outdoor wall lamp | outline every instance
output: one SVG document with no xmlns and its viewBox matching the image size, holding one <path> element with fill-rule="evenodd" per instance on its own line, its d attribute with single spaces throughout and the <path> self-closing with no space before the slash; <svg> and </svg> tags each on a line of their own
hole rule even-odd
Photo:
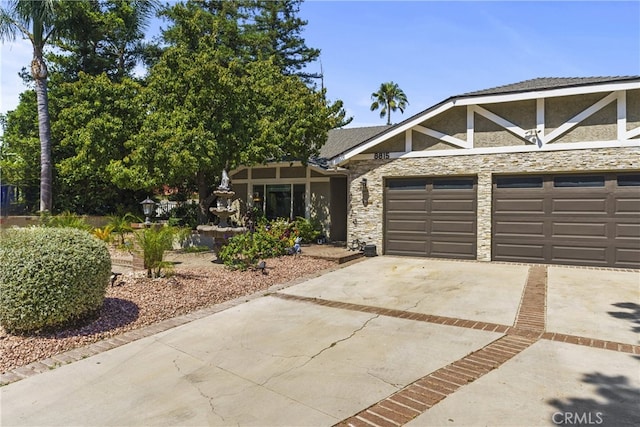
<svg viewBox="0 0 640 427">
<path fill-rule="evenodd" d="M 147 227 L 151 225 L 150 217 L 152 216 L 156 203 L 148 197 L 140 203 L 142 206 L 143 212 L 146 218 L 145 219 L 145 224 Z"/>
<path fill-rule="evenodd" d="M 361 180 L 361 184 L 362 200 L 363 206 L 367 206 L 368 205 L 368 201 L 369 195 L 367 184 L 367 180 L 368 179 L 364 178 Z"/>
</svg>

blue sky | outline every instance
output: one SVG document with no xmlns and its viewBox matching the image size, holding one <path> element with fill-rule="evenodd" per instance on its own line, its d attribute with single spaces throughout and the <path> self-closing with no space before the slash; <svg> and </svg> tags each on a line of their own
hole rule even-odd
<svg viewBox="0 0 640 427">
<path fill-rule="evenodd" d="M 371 95 L 383 82 L 394 81 L 405 91 L 410 104 L 403 115 L 398 112 L 392 115 L 392 121 L 399 122 L 451 96 L 539 77 L 570 77 L 640 75 L 640 1 L 627 2 L 565 1 L 542 2 L 460 1 L 335 1 L 309 0 L 302 4 L 300 15 L 308 24 L 303 35 L 308 45 L 320 49 L 328 97 L 333 100 L 342 99 L 348 112 L 354 119 L 350 127 L 385 124 L 377 112 L 370 112 Z M 1 113 L 16 107 L 19 93 L 25 89 L 17 75 L 18 70 L 30 62 L 31 50 L 29 42 L 20 41 L 13 44 L 4 43 L 0 51 Z M 318 72 L 321 66 L 314 64 L 309 69 Z"/>
</svg>

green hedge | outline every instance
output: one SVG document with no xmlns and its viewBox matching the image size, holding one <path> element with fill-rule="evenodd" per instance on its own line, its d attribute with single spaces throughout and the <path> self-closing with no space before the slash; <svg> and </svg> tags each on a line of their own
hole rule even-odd
<svg viewBox="0 0 640 427">
<path fill-rule="evenodd" d="M 111 271 L 111 260 L 105 243 L 95 238 L 85 231 L 69 228 L 34 227 L 5 230 L 0 237 L 0 324 L 7 330 L 11 332 L 23 333 L 55 328 L 80 320 L 97 311 L 102 307 Z"/>
</svg>

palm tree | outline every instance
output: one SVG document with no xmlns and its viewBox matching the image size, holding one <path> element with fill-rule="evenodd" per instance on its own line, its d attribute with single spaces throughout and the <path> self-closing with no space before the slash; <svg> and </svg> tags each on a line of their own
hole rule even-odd
<svg viewBox="0 0 640 427">
<path fill-rule="evenodd" d="M 43 58 L 43 51 L 46 44 L 53 35 L 54 31 L 53 21 L 55 0 L 10 0 L 6 6 L 0 9 L 0 40 L 15 40 L 18 33 L 30 40 L 33 48 L 33 58 L 31 62 L 31 74 L 34 79 L 37 102 L 39 135 L 41 150 L 40 212 L 51 211 L 52 205 L 52 163 L 50 122 L 49 118 L 47 85 L 48 71 L 46 64 Z"/>
<path fill-rule="evenodd" d="M 390 82 L 382 83 L 377 92 L 372 93 L 371 97 L 374 102 L 373 102 L 369 110 L 373 111 L 381 108 L 380 117 L 383 118 L 386 114 L 387 118 L 387 125 L 391 125 L 391 111 L 395 111 L 399 109 L 402 114 L 408 103 L 407 98 L 403 90 L 399 88 L 398 84 L 391 81 Z"/>
</svg>

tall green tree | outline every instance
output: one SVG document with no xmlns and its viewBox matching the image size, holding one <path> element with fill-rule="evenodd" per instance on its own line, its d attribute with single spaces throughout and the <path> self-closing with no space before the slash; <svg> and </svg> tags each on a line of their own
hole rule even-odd
<svg viewBox="0 0 640 427">
<path fill-rule="evenodd" d="M 119 204 L 129 205 L 140 200 L 134 191 L 120 188 L 114 185 L 108 167 L 111 162 L 122 159 L 130 153 L 125 144 L 132 136 L 138 132 L 142 124 L 144 109 L 139 103 L 139 96 L 142 86 L 131 78 L 124 78 L 118 82 L 111 81 L 105 73 L 95 77 L 80 72 L 78 81 L 61 84 L 55 91 L 57 97 L 55 101 L 56 119 L 52 127 L 52 131 L 59 141 L 55 155 L 57 172 L 54 181 L 57 190 L 56 209 L 67 210 L 81 214 L 106 214 L 116 212 Z"/>
<path fill-rule="evenodd" d="M 135 66 L 144 60 L 148 50 L 156 44 L 144 41 L 145 36 L 144 32 L 158 7 L 156 0 L 85 0 L 82 1 L 63 2 L 57 15 L 58 39 L 56 45 L 57 51 L 48 56 L 49 62 L 55 66 L 54 71 L 58 71 L 66 80 L 76 80 L 80 72 L 93 75 L 106 73 L 111 80 L 118 81 L 132 74 Z"/>
<path fill-rule="evenodd" d="M 212 192 L 222 169 L 274 160 L 298 158 L 305 160 L 317 154 L 326 139 L 328 130 L 345 121 L 341 102 L 327 104 L 322 93 L 309 88 L 298 76 L 284 74 L 272 55 L 267 59 L 253 59 L 248 55 L 251 39 L 240 27 L 242 16 L 235 2 L 213 2 L 179 4 L 165 12 L 174 22 L 165 35 L 165 39 L 173 44 L 152 69 L 142 97 L 146 112 L 141 131 L 127 144 L 132 154 L 111 164 L 110 170 L 118 179 L 119 185 L 135 188 L 151 188 L 166 184 L 179 187 L 192 186 L 198 191 L 200 203 L 200 220 L 205 221 L 209 206 L 214 197 Z"/>
<path fill-rule="evenodd" d="M 380 118 L 387 116 L 387 125 L 391 125 L 391 112 L 393 111 L 400 110 L 403 114 L 405 107 L 409 104 L 406 95 L 397 83 L 391 82 L 382 83 L 377 92 L 372 93 L 371 97 L 373 101 L 370 108 L 371 112 L 381 108 L 380 114 Z"/>
<path fill-rule="evenodd" d="M 44 47 L 54 38 L 55 24 L 55 0 L 42 0 L 38 1 L 22 0 L 12 0 L 4 7 L 0 8 L 0 40 L 14 40 L 18 33 L 30 40 L 33 48 L 33 57 L 30 68 L 32 76 L 35 82 L 35 90 L 37 97 L 38 121 L 40 148 L 40 211 L 52 211 L 52 185 L 53 177 L 51 149 L 51 134 L 48 101 L 47 79 L 49 75 L 47 66 L 44 59 Z"/>
<path fill-rule="evenodd" d="M 297 75 L 307 82 L 322 77 L 318 74 L 305 71 L 306 66 L 318 59 L 320 55 L 320 50 L 308 47 L 302 35 L 304 28 L 308 22 L 298 16 L 301 0 L 255 0 L 250 3 L 252 8 L 249 22 L 245 25 L 245 29 L 251 38 L 251 52 L 255 58 L 265 58 L 273 57 L 276 65 L 281 69 L 283 73 Z"/>
</svg>

